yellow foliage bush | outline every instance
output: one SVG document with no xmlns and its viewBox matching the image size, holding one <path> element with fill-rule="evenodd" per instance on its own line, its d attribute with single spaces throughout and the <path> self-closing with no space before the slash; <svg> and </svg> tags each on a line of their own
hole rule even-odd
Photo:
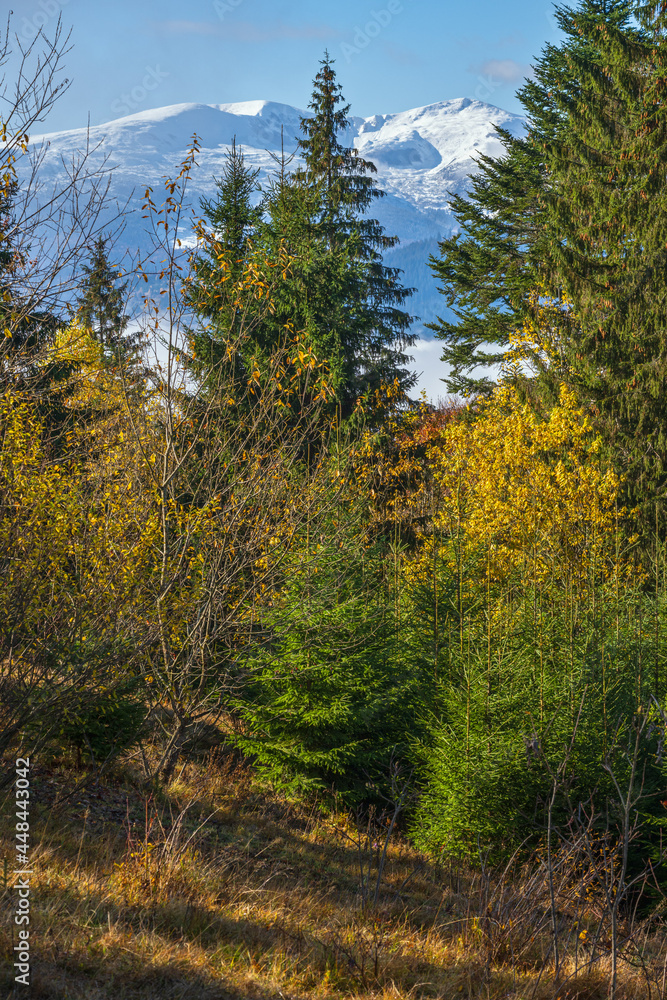
<svg viewBox="0 0 667 1000">
<path fill-rule="evenodd" d="M 433 564 L 433 547 L 437 545 L 436 555 L 460 575 L 464 565 L 478 565 L 478 576 L 500 583 L 520 569 L 524 582 L 567 581 L 578 587 L 609 569 L 618 510 L 619 477 L 600 461 L 601 442 L 592 432 L 590 420 L 566 385 L 561 387 L 559 403 L 543 418 L 529 404 L 521 402 L 514 386 L 502 382 L 487 402 L 482 403 L 475 421 L 453 421 L 430 449 L 428 459 L 435 481 L 433 533 L 423 539 L 422 547 L 410 570 L 419 577 Z"/>
<path fill-rule="evenodd" d="M 62 565 L 70 547 L 72 529 L 77 520 L 73 510 L 71 486 L 61 465 L 46 462 L 42 445 L 42 428 L 32 403 L 8 391 L 0 400 L 0 432 L 2 443 L 0 450 L 0 552 L 3 558 L 3 586 L 1 590 L 0 607 L 5 618 L 10 617 L 8 604 L 16 588 L 24 595 L 30 591 L 35 607 L 41 605 L 61 575 Z"/>
</svg>

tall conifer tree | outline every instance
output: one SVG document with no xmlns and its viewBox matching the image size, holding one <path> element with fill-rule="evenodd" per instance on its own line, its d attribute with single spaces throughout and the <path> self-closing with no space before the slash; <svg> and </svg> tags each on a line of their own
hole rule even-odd
<svg viewBox="0 0 667 1000">
<path fill-rule="evenodd" d="M 416 340 L 409 330 L 413 318 L 401 308 L 413 290 L 400 285 L 400 270 L 384 266 L 381 252 L 395 245 L 397 238 L 386 235 L 378 221 L 369 217 L 368 212 L 375 200 L 383 196 L 374 179 L 375 165 L 359 156 L 356 150 L 342 141 L 349 127 L 349 105 L 345 104 L 330 55 L 326 52 L 314 81 L 312 98 L 309 107 L 314 115 L 301 119 L 302 137 L 298 143 L 305 165 L 297 174 L 297 179 L 317 195 L 318 207 L 313 219 L 318 233 L 332 251 L 341 250 L 349 259 L 347 287 L 340 290 L 345 306 L 345 319 L 338 333 L 344 377 L 339 395 L 348 409 L 359 396 L 397 378 L 404 391 L 412 388 L 417 378 L 406 367 L 410 359 L 403 351 Z"/>
<path fill-rule="evenodd" d="M 204 222 L 214 239 L 195 258 L 194 266 L 195 278 L 190 287 L 190 304 L 197 314 L 207 319 L 206 325 L 193 331 L 192 342 L 198 368 L 216 364 L 221 355 L 223 341 L 238 331 L 241 320 L 238 309 L 229 302 L 222 303 L 215 290 L 220 266 L 219 253 L 224 253 L 226 265 L 230 267 L 232 280 L 237 280 L 242 274 L 253 242 L 257 241 L 262 218 L 262 209 L 258 204 L 260 189 L 258 181 L 259 170 L 248 167 L 241 148 L 237 147 L 235 137 L 225 159 L 221 177 L 215 179 L 216 193 L 213 199 L 202 198 L 200 202 Z"/>
<path fill-rule="evenodd" d="M 103 346 L 106 358 L 112 363 L 118 360 L 127 363 L 135 358 L 139 344 L 139 335 L 127 335 L 125 331 L 128 324 L 128 318 L 125 314 L 125 293 L 128 283 L 118 284 L 118 273 L 109 262 L 108 251 L 109 239 L 100 235 L 93 245 L 88 262 L 82 265 L 83 276 L 77 301 L 79 318 L 82 323 Z"/>
<path fill-rule="evenodd" d="M 268 352 L 284 339 L 287 327 L 305 338 L 319 359 L 328 365 L 335 397 L 344 414 L 350 413 L 359 397 L 397 379 L 404 390 L 409 390 L 417 379 L 407 366 L 410 359 L 403 351 L 415 341 L 409 329 L 413 318 L 400 307 L 413 291 L 399 284 L 400 270 L 383 266 L 382 252 L 395 244 L 397 238 L 386 236 L 381 225 L 366 214 L 375 199 L 383 196 L 372 176 L 376 169 L 342 141 L 348 126 L 349 105 L 345 106 L 330 58 L 326 55 L 315 81 L 311 107 L 313 115 L 302 120 L 303 136 L 298 145 L 305 164 L 295 172 L 289 171 L 289 158 L 279 158 L 277 174 L 261 192 L 257 171 L 249 168 L 234 145 L 229 153 L 215 199 L 202 202 L 205 220 L 227 256 L 242 266 L 252 251 L 272 262 L 285 250 L 292 260 L 284 280 L 275 283 L 268 279 L 275 310 L 245 318 L 253 351 Z M 215 363 L 215 343 L 233 328 L 234 317 L 209 293 L 219 262 L 209 249 L 197 257 L 190 301 L 197 312 L 209 320 L 207 332 L 193 334 L 193 344 L 200 364 Z"/>
<path fill-rule="evenodd" d="M 284 156 L 279 163 L 279 170 L 265 190 L 263 204 L 265 215 L 264 240 L 270 256 L 275 257 L 281 247 L 291 256 L 289 279 L 276 288 L 274 322 L 283 330 L 287 324 L 306 340 L 318 358 L 326 362 L 331 386 L 338 397 L 342 396 L 350 379 L 351 366 L 344 349 L 345 331 L 349 324 L 350 289 L 354 283 L 354 258 L 348 246 L 323 239 L 317 221 L 320 204 L 318 192 L 303 181 L 303 177 L 287 171 Z"/>
<path fill-rule="evenodd" d="M 566 38 L 559 46 L 547 45 L 534 65 L 534 78 L 526 82 L 517 95 L 526 112 L 527 134 L 517 137 L 506 129 L 496 128 L 504 150 L 499 157 L 480 156 L 478 172 L 471 177 L 471 191 L 466 197 L 457 195 L 450 201 L 460 231 L 440 244 L 440 257 L 431 257 L 431 267 L 456 318 L 429 325 L 443 342 L 442 360 L 450 366 L 450 376 L 444 380 L 449 390 L 467 396 L 490 391 L 494 383 L 493 376 L 477 374 L 479 368 L 501 363 L 513 332 L 539 324 L 540 301 L 549 292 L 556 305 L 563 305 L 562 290 L 550 265 L 552 241 L 547 218 L 547 191 L 554 188 L 550 152 L 565 140 L 569 124 L 568 108 L 582 99 L 583 82 L 580 73 L 573 71 L 573 58 L 579 66 L 601 63 L 599 50 L 580 34 L 572 9 L 558 7 L 555 14 Z M 624 30 L 633 6 L 631 0 L 585 0 L 582 6 L 592 24 Z M 549 314 L 558 327 L 550 336 L 562 348 L 576 322 L 567 308 Z M 544 359 L 537 355 L 532 358 L 539 370 Z M 556 187 L 553 194 L 559 198 L 561 189 Z"/>
<path fill-rule="evenodd" d="M 566 100 L 559 92 L 553 96 L 568 123 L 561 137 L 547 148 L 551 183 L 546 194 L 552 279 L 561 285 L 576 317 L 567 346 L 570 366 L 583 398 L 591 403 L 605 432 L 612 457 L 626 477 L 627 500 L 638 512 L 644 543 L 655 531 L 656 507 L 667 489 L 667 198 L 664 179 L 667 172 L 667 114 L 664 101 L 667 78 L 667 45 L 649 15 L 641 26 L 631 22 L 629 4 L 607 2 L 607 21 L 602 27 L 593 4 L 586 3 L 571 17 L 583 45 L 569 56 L 570 73 L 580 81 L 580 91 Z M 667 512 L 660 510 L 663 532 L 667 526 Z"/>
<path fill-rule="evenodd" d="M 22 258 L 12 238 L 16 230 L 14 200 L 18 192 L 17 182 L 8 177 L 0 190 L 0 393 L 10 386 L 13 390 L 28 392 L 36 402 L 41 414 L 51 429 L 60 429 L 71 416 L 64 405 L 62 393 L 72 369 L 70 364 L 61 360 L 55 362 L 49 351 L 62 324 L 59 318 L 48 310 L 31 308 L 22 293 L 20 278 Z"/>
</svg>

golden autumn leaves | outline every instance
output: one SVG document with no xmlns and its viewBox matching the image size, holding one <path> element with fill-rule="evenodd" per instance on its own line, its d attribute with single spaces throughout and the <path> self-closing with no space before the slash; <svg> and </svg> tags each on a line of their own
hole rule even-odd
<svg viewBox="0 0 667 1000">
<path fill-rule="evenodd" d="M 517 569 L 534 582 L 569 579 L 583 586 L 592 573 L 606 573 L 612 556 L 620 480 L 600 460 L 600 443 L 572 392 L 562 385 L 558 404 L 544 418 L 519 399 L 515 389 L 505 382 L 479 409 L 475 421 L 453 419 L 431 436 L 424 459 L 432 478 L 432 524 L 420 536 L 419 546 L 406 572 L 414 578 L 430 572 L 435 545 L 438 559 L 455 570 L 464 553 L 481 552 L 480 566 L 493 582 L 505 580 Z M 152 502 L 138 485 L 142 475 L 128 468 L 129 444 L 143 425 L 137 450 L 151 464 L 156 457 L 148 423 L 119 417 L 124 405 L 122 381 L 102 364 L 101 347 L 89 334 L 72 326 L 58 334 L 54 353 L 78 364 L 66 405 L 74 410 L 92 407 L 98 411 L 97 420 L 69 434 L 102 434 L 105 452 L 95 458 L 95 472 L 87 462 L 77 468 L 66 455 L 58 465 L 47 462 L 40 443 L 43 429 L 31 403 L 7 393 L 0 403 L 3 444 L 0 462 L 5 514 L 0 524 L 6 548 L 11 542 L 32 559 L 44 560 L 42 571 L 76 548 L 74 528 L 85 515 L 88 553 L 99 573 L 104 562 L 109 562 L 104 591 L 116 588 L 130 566 L 148 572 L 149 554 L 160 532 L 159 496 Z M 172 511 L 175 532 L 196 540 L 184 575 L 191 585 L 200 570 L 205 537 L 220 527 L 220 503 L 215 496 L 208 503 Z M 289 360 L 293 378 L 318 362 L 298 344 Z M 404 475 L 411 462 L 399 457 L 391 470 Z M 412 415 L 413 434 L 418 435 L 421 417 Z M 38 537 L 43 539 L 44 551 L 33 548 Z M 413 504 L 423 506 L 423 499 L 413 494 Z M 122 558 L 107 559 L 105 553 L 117 552 Z M 279 536 L 271 529 L 271 549 Z M 284 369 L 274 373 L 277 386 Z"/>
<path fill-rule="evenodd" d="M 453 419 L 429 446 L 426 459 L 433 476 L 433 500 L 432 527 L 422 535 L 421 549 L 408 570 L 414 578 L 429 572 L 433 562 L 433 547 L 437 546 L 437 556 L 455 572 L 476 553 L 480 575 L 498 584 L 520 569 L 524 581 L 569 580 L 582 587 L 593 573 L 604 573 L 612 554 L 620 480 L 600 459 L 600 441 L 592 432 L 590 421 L 567 386 L 562 385 L 558 404 L 544 417 L 539 416 L 528 403 L 522 403 L 510 383 L 501 383 L 487 402 L 481 403 L 475 420 Z"/>
</svg>

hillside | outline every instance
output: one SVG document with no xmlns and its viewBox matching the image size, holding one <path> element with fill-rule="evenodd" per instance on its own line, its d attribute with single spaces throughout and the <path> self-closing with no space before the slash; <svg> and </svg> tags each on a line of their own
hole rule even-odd
<svg viewBox="0 0 667 1000">
<path fill-rule="evenodd" d="M 524 865 L 478 871 L 453 857 L 439 863 L 416 850 L 402 832 L 388 836 L 383 814 L 357 822 L 347 813 L 322 810 L 316 802 L 298 803 L 259 787 L 248 767 L 220 753 L 186 767 L 172 786 L 154 795 L 129 759 L 105 782 L 94 782 L 64 759 L 35 769 L 34 786 L 39 805 L 33 818 L 32 996 L 47 1000 L 227 1000 L 374 1000 L 448 1000 L 459 997 L 469 1000 L 554 1000 L 546 872 L 539 856 Z M 596 1000 L 606 998 L 610 960 L 607 940 L 599 941 L 597 962 L 589 969 L 601 892 L 588 885 L 587 900 L 568 938 L 562 965 L 562 997 Z M 11 889 L 0 887 L 4 909 L 0 925 L 1 996 L 16 997 L 10 970 L 12 950 Z M 640 968 L 623 968 L 621 997 L 634 1000 L 647 995 Z M 645 945 L 652 971 L 661 975 L 661 934 L 647 927 Z M 557 889 L 565 899 L 578 888 L 573 866 L 558 875 Z M 5 856 L 11 856 L 13 831 L 5 808 L 0 823 L 0 842 Z M 377 865 L 386 842 L 386 864 L 381 872 Z M 570 922 L 576 904 L 563 903 Z"/>
</svg>

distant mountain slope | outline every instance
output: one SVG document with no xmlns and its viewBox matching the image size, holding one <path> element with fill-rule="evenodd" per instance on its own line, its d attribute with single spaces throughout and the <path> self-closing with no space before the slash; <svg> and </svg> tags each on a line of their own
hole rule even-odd
<svg viewBox="0 0 667 1000">
<path fill-rule="evenodd" d="M 480 101 L 459 98 L 393 114 L 353 119 L 346 139 L 377 165 L 379 185 L 388 195 L 372 207 L 389 234 L 399 235 L 401 243 L 388 255 L 387 263 L 404 268 L 404 284 L 418 288 L 410 309 L 422 319 L 417 329 L 443 312 L 444 304 L 427 265 L 428 255 L 436 251 L 438 241 L 455 226 L 446 202 L 451 194 L 465 191 L 477 154 L 497 154 L 502 149 L 493 128 L 497 123 L 517 134 L 523 129 L 523 119 Z M 250 164 L 259 167 L 263 181 L 275 167 L 274 155 L 281 151 L 281 137 L 288 154 L 295 150 L 303 110 L 263 100 L 231 104 L 180 104 L 137 113 L 90 129 L 78 129 L 32 137 L 31 146 L 43 152 L 42 176 L 47 191 L 50 183 L 65 175 L 68 161 L 89 143 L 98 159 L 106 155 L 113 169 L 111 193 L 122 202 L 129 198 L 137 210 L 128 216 L 121 248 L 145 247 L 147 242 L 139 209 L 141 197 L 148 184 L 158 189 L 162 175 L 172 175 L 196 132 L 202 145 L 191 187 L 193 202 L 213 192 L 213 178 L 221 173 L 225 152 L 235 136 Z"/>
</svg>

